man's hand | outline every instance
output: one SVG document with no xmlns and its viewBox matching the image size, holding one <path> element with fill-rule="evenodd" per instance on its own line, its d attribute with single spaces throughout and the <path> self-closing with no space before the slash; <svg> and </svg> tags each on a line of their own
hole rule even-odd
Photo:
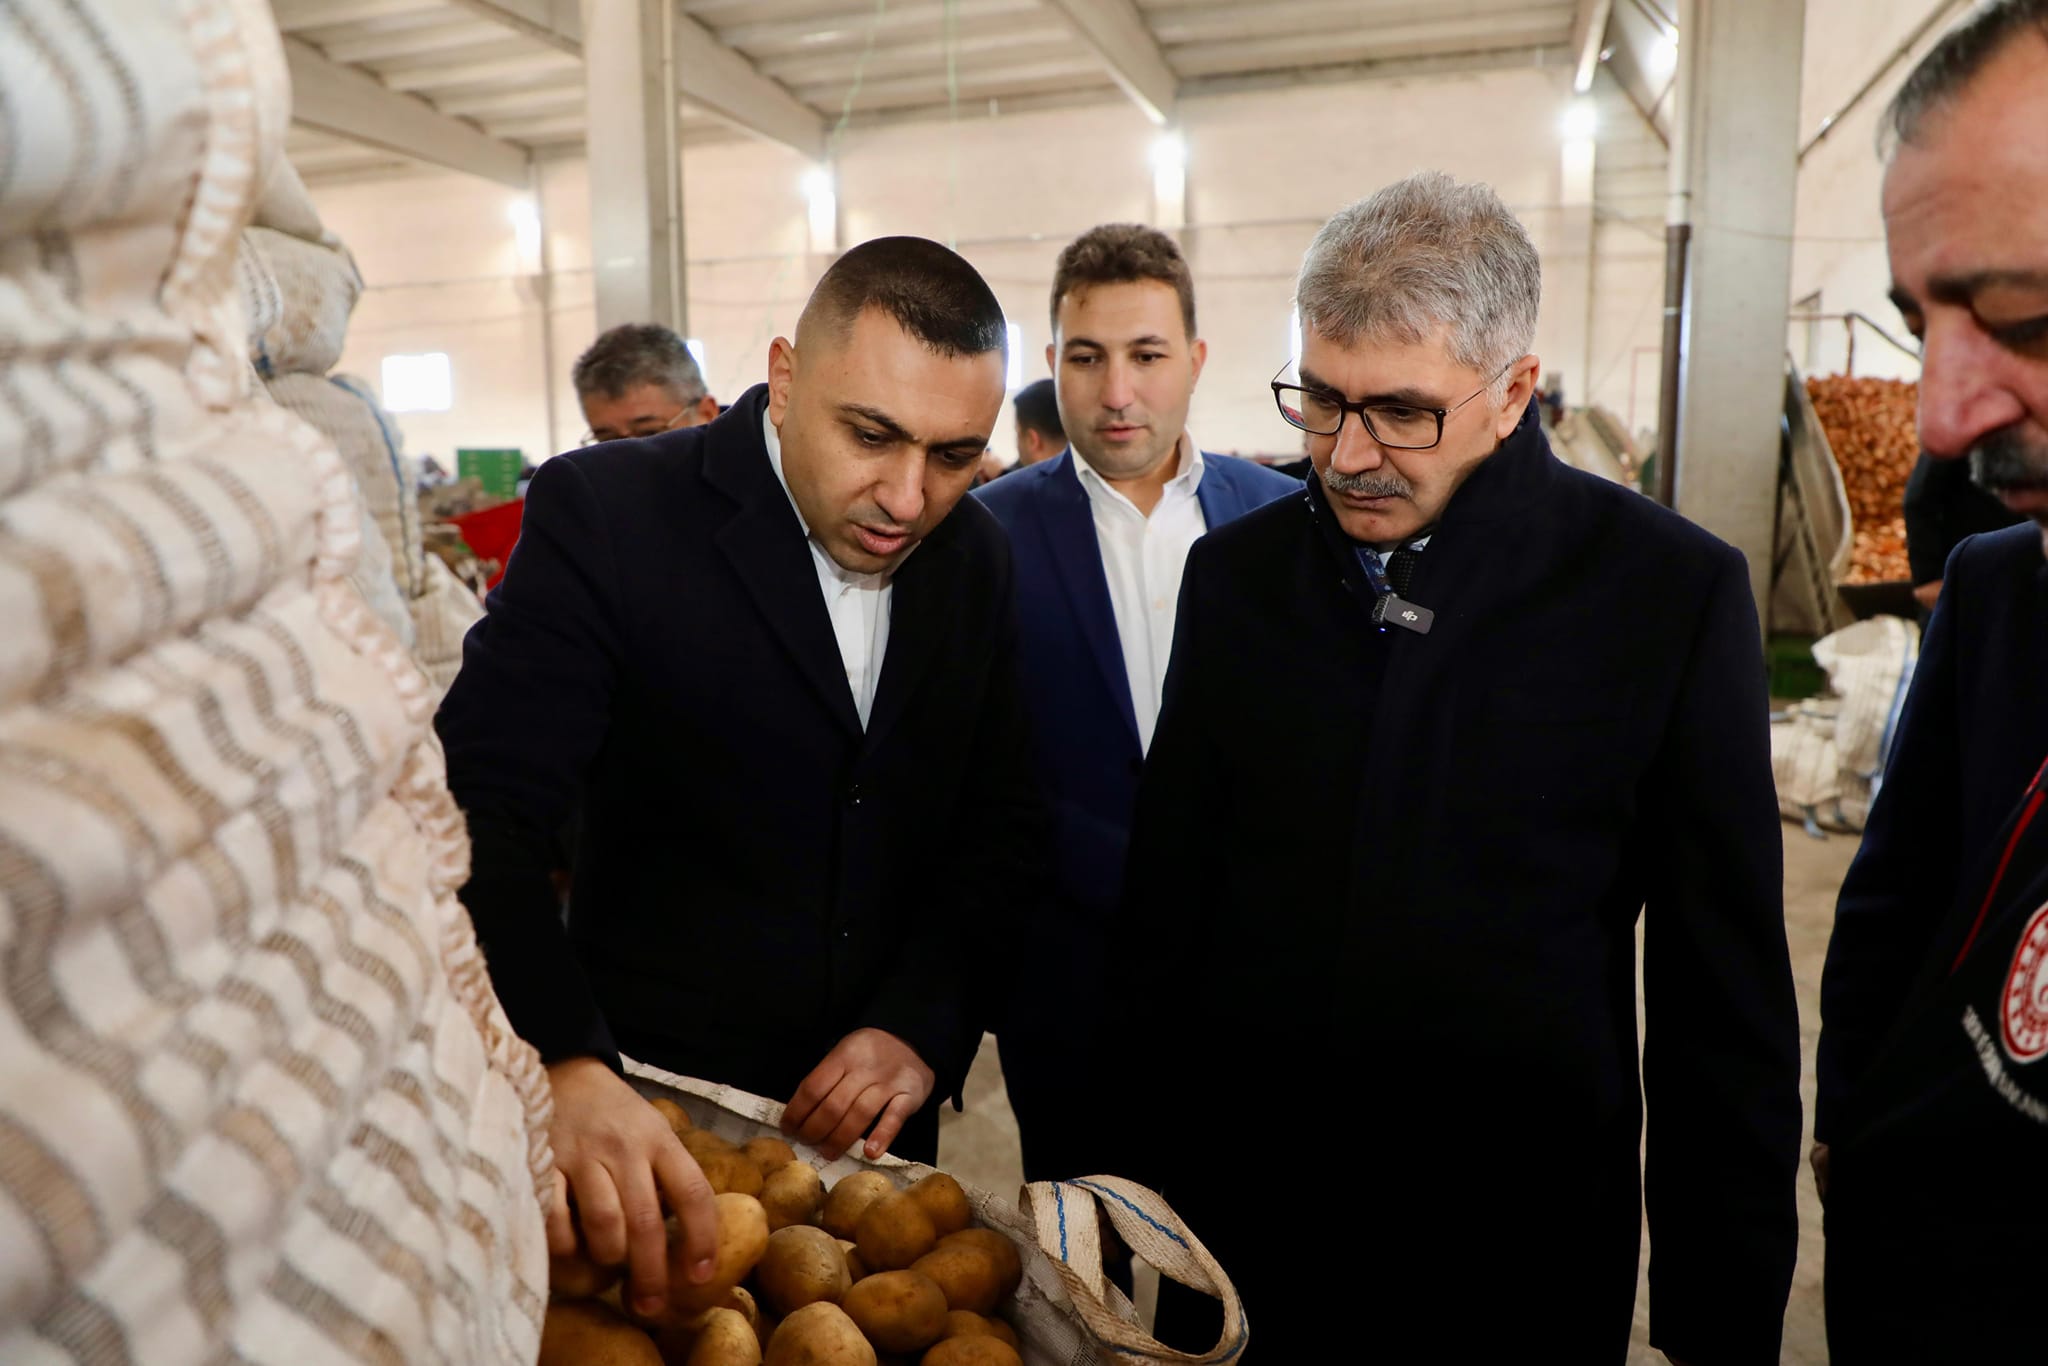
<svg viewBox="0 0 2048 1366">
<path fill-rule="evenodd" d="M 866 1027 L 846 1036 L 801 1084 L 788 1104 L 781 1124 L 784 1131 L 820 1149 L 828 1159 L 835 1159 L 873 1126 L 864 1154 L 871 1161 L 885 1153 L 907 1120 L 930 1098 L 936 1075 L 907 1043 L 885 1031 Z"/>
<path fill-rule="evenodd" d="M 1818 1142 L 1813 1145 L 1810 1155 L 1810 1163 L 1821 1202 L 1825 1205 L 1828 1193 L 1830 1152 L 1827 1144 Z"/>
<path fill-rule="evenodd" d="M 550 1254 L 566 1257 L 578 1251 L 579 1225 L 583 1249 L 600 1265 L 628 1264 L 628 1294 L 631 1307 L 645 1316 L 660 1313 L 667 1299 L 669 1259 L 663 1205 L 680 1221 L 680 1258 L 692 1283 L 710 1279 L 718 1233 L 712 1188 L 662 1116 L 600 1060 L 583 1056 L 548 1067 L 555 1106 L 550 1132 L 558 1178 L 546 1217 Z"/>
</svg>

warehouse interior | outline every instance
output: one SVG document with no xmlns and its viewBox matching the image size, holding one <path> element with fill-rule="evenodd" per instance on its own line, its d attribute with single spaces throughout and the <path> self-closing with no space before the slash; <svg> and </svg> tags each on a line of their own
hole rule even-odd
<svg viewBox="0 0 2048 1366">
<path fill-rule="evenodd" d="M 240 283 L 256 368 L 277 403 L 321 429 L 339 389 L 360 432 L 339 442 L 364 514 L 364 560 L 322 543 L 432 685 L 401 683 L 366 725 L 385 787 L 438 783 L 426 725 L 518 537 L 520 499 L 545 461 L 591 443 L 571 366 L 600 333 L 624 323 L 656 323 L 687 339 L 710 396 L 727 405 L 768 378 L 770 352 L 836 259 L 869 239 L 905 233 L 949 245 L 989 283 L 1009 325 L 1007 396 L 1050 376 L 1048 294 L 1062 248 L 1098 223 L 1159 228 L 1186 255 L 1208 351 L 1186 424 L 1200 450 L 1283 466 L 1305 458 L 1305 436 L 1277 413 L 1268 381 L 1302 349 L 1295 279 L 1316 230 L 1344 206 L 1420 170 L 1494 187 L 1541 257 L 1543 428 L 1565 462 L 1666 504 L 1743 553 L 1766 642 L 1784 855 L 1784 916 L 1799 1012 L 1806 1143 L 1812 1142 L 1821 976 L 1840 891 L 1872 800 L 1872 771 L 1835 744 L 1849 686 L 1902 691 L 1926 616 L 1908 568 L 1902 498 L 1921 445 L 1912 425 L 1921 352 L 1894 307 L 1882 199 L 1884 109 L 1916 63 L 1972 12 L 1967 0 L 489 0 L 269 0 L 292 101 L 282 147 L 312 217 L 259 219 L 267 286 Z M 940 1128 L 938 1165 L 972 1191 L 1017 1191 L 1025 1163 L 991 1034 Z M 1827 1363 L 1820 1194 L 1800 1171 L 1798 1254 L 1779 1359 L 1791 1366 Z M 482 1025 L 477 1054 L 517 1083 L 494 1103 L 538 1126 L 532 1079 Z M 1646 1239 L 1628 1361 L 1654 1364 Z M 436 877 L 450 845 L 391 854 L 451 907 Z M 1021 466 L 1008 397 L 989 443 L 995 466 Z M 1149 1323 L 1157 1278 L 1141 1269 L 1134 1298 Z M 10 863 L 0 865 L 0 905 L 18 900 Z M 286 260 L 313 261 L 296 297 Z"/>
</svg>

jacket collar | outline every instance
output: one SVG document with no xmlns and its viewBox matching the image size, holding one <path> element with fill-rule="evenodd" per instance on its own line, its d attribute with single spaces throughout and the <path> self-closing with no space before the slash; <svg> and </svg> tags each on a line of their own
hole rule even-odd
<svg viewBox="0 0 2048 1366">
<path fill-rule="evenodd" d="M 1046 529 L 1052 552 L 1050 558 L 1099 674 L 1115 703 L 1134 752 L 1140 743 L 1126 664 L 1117 628 L 1090 502 L 1079 475 L 1076 455 L 1070 448 L 1052 460 L 1043 478 L 1052 498 L 1046 506 Z M 1206 488 L 1216 481 L 1205 476 L 1201 487 Z"/>
</svg>

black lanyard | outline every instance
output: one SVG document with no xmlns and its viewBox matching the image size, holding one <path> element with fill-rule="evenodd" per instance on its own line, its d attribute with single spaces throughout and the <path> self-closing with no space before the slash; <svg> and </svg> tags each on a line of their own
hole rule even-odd
<svg viewBox="0 0 2048 1366">
<path fill-rule="evenodd" d="M 2022 800 L 2022 808 L 2002 855 L 1993 878 L 1966 939 L 1950 968 L 1951 975 L 1960 968 L 1974 946 L 1998 893 L 2001 888 L 2021 839 L 2048 799 L 2048 761 L 2044 761 Z"/>
</svg>

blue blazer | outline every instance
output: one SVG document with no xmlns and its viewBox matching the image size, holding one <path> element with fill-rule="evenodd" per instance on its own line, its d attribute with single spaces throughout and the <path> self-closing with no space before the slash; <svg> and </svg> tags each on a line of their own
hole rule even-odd
<svg viewBox="0 0 2048 1366">
<path fill-rule="evenodd" d="M 1040 776 L 1053 816 L 1056 907 L 1076 934 L 1100 933 L 1118 901 L 1142 757 L 1130 688 L 1089 503 L 1070 450 L 1051 460 L 1010 473 L 975 492 L 1008 533 L 1012 545 L 1023 691 L 1033 724 Z M 1302 483 L 1251 461 L 1205 453 L 1198 499 L 1210 531 L 1281 497 L 1302 494 Z"/>
</svg>

